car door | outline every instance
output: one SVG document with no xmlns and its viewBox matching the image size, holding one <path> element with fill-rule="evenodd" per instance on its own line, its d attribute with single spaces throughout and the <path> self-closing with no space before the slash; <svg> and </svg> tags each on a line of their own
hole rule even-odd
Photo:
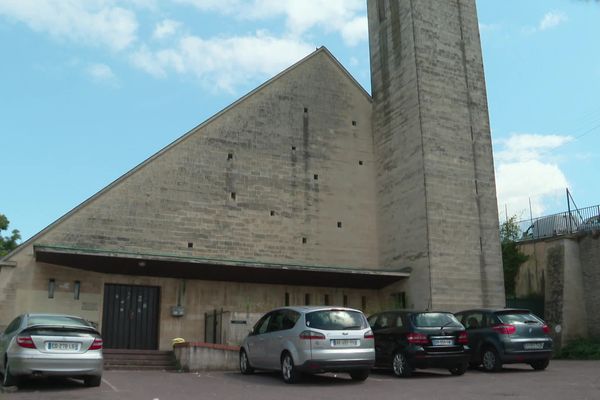
<svg viewBox="0 0 600 400">
<path fill-rule="evenodd" d="M 266 364 L 269 369 L 280 369 L 280 356 L 283 350 L 286 330 L 284 329 L 286 317 L 288 310 L 280 310 L 273 313 L 273 315 L 269 322 L 266 335 L 265 336 L 265 343 L 266 353 L 265 360 Z"/>
<path fill-rule="evenodd" d="M 22 316 L 19 316 L 10 323 L 2 334 L 0 334 L 0 365 L 2 365 L 2 370 L 3 372 L 5 367 L 4 365 L 6 352 L 11 341 L 14 336 L 19 330 L 22 320 Z"/>
<path fill-rule="evenodd" d="M 390 363 L 395 346 L 395 336 L 398 329 L 397 322 L 398 320 L 402 321 L 399 315 L 392 313 L 383 313 L 378 315 L 373 321 L 370 320 L 375 339 L 375 345 L 376 365 L 386 365 Z M 399 326 L 402 326 L 401 321 Z"/>
<path fill-rule="evenodd" d="M 480 359 L 481 351 L 480 351 L 482 343 L 485 338 L 485 334 L 487 325 L 487 319 L 485 313 L 478 311 L 471 312 L 457 315 L 460 321 L 465 327 L 468 337 L 469 345 L 471 348 L 473 361 L 479 361 Z"/>
<path fill-rule="evenodd" d="M 266 368 L 266 345 L 265 340 L 268 326 L 271 319 L 272 313 L 269 313 L 262 317 L 256 324 L 251 333 L 247 338 L 248 356 L 251 366 L 258 368 Z"/>
</svg>

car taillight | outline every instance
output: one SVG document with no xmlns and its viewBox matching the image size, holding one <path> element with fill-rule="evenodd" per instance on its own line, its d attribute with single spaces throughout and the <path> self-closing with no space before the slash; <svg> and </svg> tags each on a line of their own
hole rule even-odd
<svg viewBox="0 0 600 400">
<path fill-rule="evenodd" d="M 409 333 L 407 336 L 407 340 L 409 343 L 416 344 L 428 344 L 429 342 L 428 338 L 425 334 L 419 333 Z"/>
<path fill-rule="evenodd" d="M 516 329 L 514 325 L 506 324 L 501 324 L 492 326 L 493 330 L 500 334 L 504 334 L 508 335 L 512 334 L 516 332 Z"/>
<path fill-rule="evenodd" d="M 374 335 L 372 330 L 368 330 L 364 335 L 364 339 L 374 339 Z"/>
<path fill-rule="evenodd" d="M 103 347 L 103 340 L 98 338 L 96 340 L 95 338 L 93 342 L 91 345 L 88 350 L 101 350 Z"/>
<path fill-rule="evenodd" d="M 542 327 L 544 333 L 547 334 L 551 334 L 550 329 L 548 325 L 544 324 Z"/>
<path fill-rule="evenodd" d="M 457 342 L 460 344 L 468 344 L 468 337 L 467 333 L 463 331 L 464 332 L 460 332 L 458 337 Z"/>
<path fill-rule="evenodd" d="M 299 334 L 300 339 L 307 340 L 323 340 L 325 339 L 325 335 L 321 333 L 313 331 L 307 330 L 304 331 Z"/>
<path fill-rule="evenodd" d="M 17 336 L 16 341 L 19 346 L 24 348 L 28 348 L 35 349 L 36 345 L 35 344 L 30 336 Z"/>
</svg>

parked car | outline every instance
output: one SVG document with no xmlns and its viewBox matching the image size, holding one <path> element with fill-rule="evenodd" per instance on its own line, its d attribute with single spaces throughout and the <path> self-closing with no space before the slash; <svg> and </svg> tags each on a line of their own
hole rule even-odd
<svg viewBox="0 0 600 400">
<path fill-rule="evenodd" d="M 551 237 L 568 234 L 577 231 L 581 221 L 577 215 L 563 213 L 542 217 L 537 219 L 522 233 L 522 239 L 537 239 Z"/>
<path fill-rule="evenodd" d="M 21 378 L 36 376 L 65 376 L 83 379 L 86 386 L 100 386 L 103 369 L 103 359 L 102 352 L 103 342 L 99 333 L 90 323 L 83 319 L 75 316 L 52 314 L 23 314 L 14 319 L 0 336 L 0 365 L 3 375 L 3 386 L 9 386 L 18 384 Z"/>
<path fill-rule="evenodd" d="M 465 329 L 452 313 L 446 312 L 402 311 L 390 311 L 372 315 L 368 319 L 375 336 L 376 367 L 391 368 L 396 376 L 403 377 L 411 376 L 415 368 L 446 368 L 454 375 L 463 375 L 467 369 L 470 356 L 467 338 Z"/>
<path fill-rule="evenodd" d="M 485 371 L 500 371 L 503 364 L 518 363 L 528 363 L 536 370 L 543 370 L 548 366 L 552 353 L 553 342 L 551 337 L 549 328 L 542 319 L 536 316 L 528 310 L 522 309 L 474 309 L 457 313 L 456 317 L 464 324 L 467 330 L 469 343 L 472 349 L 471 365 L 475 367 L 482 364 Z"/>
<path fill-rule="evenodd" d="M 276 309 L 266 314 L 258 321 L 242 344 L 239 356 L 241 374 L 251 374 L 255 369 L 272 370 L 280 370 L 284 381 L 290 383 L 296 382 L 302 373 L 348 372 L 353 380 L 362 381 L 367 378 L 374 363 L 375 357 L 373 334 L 363 313 L 356 309 L 333 307 L 307 307 L 288 307 Z"/>
</svg>

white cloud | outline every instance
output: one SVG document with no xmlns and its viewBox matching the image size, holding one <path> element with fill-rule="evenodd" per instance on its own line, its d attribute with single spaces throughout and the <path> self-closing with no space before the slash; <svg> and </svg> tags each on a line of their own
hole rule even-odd
<svg viewBox="0 0 600 400">
<path fill-rule="evenodd" d="M 566 13 L 554 11 L 546 13 L 538 25 L 538 30 L 542 31 L 556 27 L 562 23 L 568 20 Z"/>
<path fill-rule="evenodd" d="M 251 36 L 242 36 L 227 38 L 217 38 L 205 39 L 195 36 L 185 36 L 180 39 L 175 47 L 158 50 L 152 50 L 146 47 L 141 48 L 133 54 L 132 61 L 135 66 L 157 77 L 165 77 L 170 72 L 192 75 L 199 80 L 219 89 L 232 91 L 235 85 L 248 80 L 274 75 L 313 51 L 314 47 L 303 42 L 292 39 L 278 38 L 270 35 L 266 32 L 261 31 Z"/>
<path fill-rule="evenodd" d="M 59 39 L 95 45 L 99 44 L 114 50 L 123 50 L 129 46 L 135 41 L 138 24 L 134 13 L 123 8 L 113 5 L 111 1 L 95 0 L 82 1 L 74 0 L 20 0 L 16 1 L 0 0 L 0 14 L 25 24 L 35 31 L 49 34 L 54 37 Z"/>
<path fill-rule="evenodd" d="M 552 151 L 574 139 L 570 136 L 530 134 L 512 134 L 509 138 L 495 143 L 496 180 L 498 203 L 500 212 L 503 216 L 506 205 L 510 215 L 521 217 L 529 214 L 529 204 L 531 200 L 531 206 L 534 216 L 542 215 L 546 210 L 548 202 L 553 200 L 557 196 L 562 196 L 565 188 L 569 186 L 568 180 L 560 168 Z"/>
<path fill-rule="evenodd" d="M 181 3 L 190 4 L 202 11 L 214 11 L 227 15 L 231 15 L 241 19 L 260 20 L 284 17 L 287 31 L 292 37 L 298 37 L 313 27 L 319 27 L 326 32 L 339 32 L 346 44 L 352 46 L 363 40 L 367 41 L 366 3 L 362 0 L 254 0 L 250 1 L 236 0 L 175 0 Z"/>
<path fill-rule="evenodd" d="M 532 34 L 544 31 L 555 28 L 568 20 L 568 16 L 564 12 L 558 11 L 552 11 L 545 14 L 539 22 L 537 26 L 533 27 L 525 27 L 522 31 L 527 34 Z"/>
<path fill-rule="evenodd" d="M 117 85 L 117 80 L 116 76 L 112 70 L 109 66 L 105 64 L 98 63 L 96 64 L 92 64 L 87 67 L 86 71 L 93 80 L 98 83 L 107 83 L 111 85 Z"/>
<path fill-rule="evenodd" d="M 180 22 L 168 19 L 165 19 L 156 25 L 152 36 L 156 39 L 163 39 L 173 35 L 178 31 L 182 24 Z"/>
</svg>

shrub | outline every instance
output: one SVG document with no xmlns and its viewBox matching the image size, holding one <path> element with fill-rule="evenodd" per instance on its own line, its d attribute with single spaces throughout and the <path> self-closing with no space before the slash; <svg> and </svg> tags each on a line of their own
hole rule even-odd
<svg viewBox="0 0 600 400">
<path fill-rule="evenodd" d="M 600 360 L 600 338 L 592 338 L 588 339 L 577 339 L 570 342 L 559 351 L 557 353 L 555 358 L 567 359 L 590 360 Z"/>
</svg>

